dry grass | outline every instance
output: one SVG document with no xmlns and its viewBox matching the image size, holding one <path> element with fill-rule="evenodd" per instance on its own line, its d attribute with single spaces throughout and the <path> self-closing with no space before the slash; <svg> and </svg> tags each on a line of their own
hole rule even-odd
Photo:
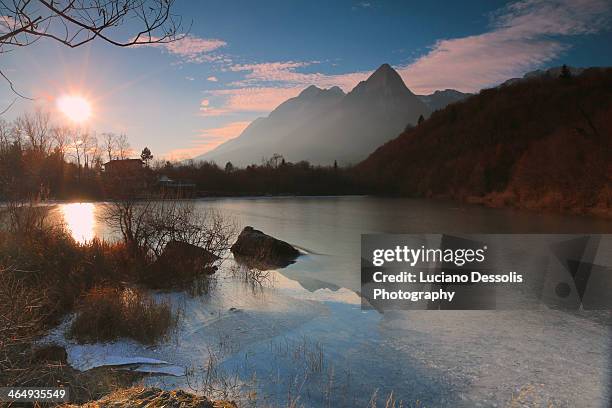
<svg viewBox="0 0 612 408">
<path fill-rule="evenodd" d="M 141 373 L 109 367 L 99 367 L 83 372 L 77 370 L 65 364 L 59 364 L 55 362 L 42 363 L 34 364 L 29 367 L 29 377 L 19 386 L 44 387 L 62 387 L 70 390 L 70 398 L 71 402 L 80 404 L 101 398 L 106 395 L 131 386 L 145 376 Z M 34 406 L 54 406 L 57 404 L 37 404 Z"/>
<path fill-rule="evenodd" d="M 170 304 L 163 302 L 157 302 L 144 292 L 137 289 L 119 289 L 111 287 L 104 287 L 100 288 L 94 288 L 87 292 L 77 306 L 77 316 L 70 328 L 68 335 L 79 342 L 83 343 L 112 341 L 122 337 L 131 338 L 145 344 L 153 344 L 166 337 L 169 332 L 177 323 L 177 318 L 174 314 Z"/>
<path fill-rule="evenodd" d="M 95 240 L 82 244 L 77 243 L 61 225 L 54 225 L 48 216 L 48 207 L 24 204 L 0 207 L 0 386 L 64 386 L 70 388 L 72 403 L 82 403 L 100 398 L 109 393 L 132 385 L 143 375 L 102 366 L 82 373 L 67 364 L 64 350 L 60 347 L 42 351 L 33 346 L 38 338 L 61 321 L 66 314 L 76 311 L 78 316 L 69 331 L 79 342 L 106 341 L 121 337 L 129 337 L 148 345 L 163 339 L 177 323 L 180 313 L 174 314 L 169 304 L 155 301 L 143 291 L 129 288 L 142 282 L 151 260 L 133 256 L 125 242 L 113 243 Z"/>
<path fill-rule="evenodd" d="M 46 311 L 45 306 L 46 298 L 43 292 L 33 291 L 15 277 L 15 270 L 0 269 L 0 340 L 0 384 L 5 386 L 42 387 L 70 387 L 71 400 L 83 402 L 100 397 L 118 388 L 129 386 L 141 375 L 139 374 L 107 368 L 102 368 L 81 372 L 67 365 L 65 351 L 59 346 L 33 347 L 33 342 L 44 332 Z"/>
<path fill-rule="evenodd" d="M 195 408 L 236 408 L 235 403 L 228 401 L 212 401 L 206 397 L 198 396 L 180 390 L 174 391 L 166 391 L 156 388 L 133 387 L 127 389 L 119 390 L 99 400 L 82 405 L 85 408 L 113 407 L 120 408 L 142 407 L 155 408 L 172 407 Z M 72 407 L 76 407 L 73 405 L 66 405 L 65 408 Z"/>
<path fill-rule="evenodd" d="M 131 376 L 125 373 L 108 370 L 81 373 L 68 366 L 65 361 L 42 361 L 32 346 L 38 338 L 62 319 L 65 314 L 73 311 L 82 293 L 97 285 L 103 285 L 113 282 L 129 281 L 134 274 L 133 261 L 127 258 L 122 244 L 111 244 L 101 241 L 95 241 L 80 246 L 60 227 L 49 225 L 45 220 L 45 212 L 40 209 L 32 210 L 20 208 L 5 212 L 1 220 L 0 237 L 0 384 L 7 386 L 48 386 L 52 384 L 69 386 L 81 401 L 98 397 L 113 390 L 115 386 L 131 386 Z"/>
</svg>

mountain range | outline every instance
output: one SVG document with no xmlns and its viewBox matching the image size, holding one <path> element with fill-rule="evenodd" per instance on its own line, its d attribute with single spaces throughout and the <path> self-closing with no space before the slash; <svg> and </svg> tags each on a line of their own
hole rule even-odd
<svg viewBox="0 0 612 408">
<path fill-rule="evenodd" d="M 297 96 L 282 103 L 265 118 L 257 118 L 237 137 L 222 144 L 213 150 L 194 159 L 212 161 L 220 165 L 230 162 L 234 165 L 242 166 L 260 162 L 276 153 L 281 154 L 286 160 L 295 162 L 305 160 L 315 164 L 329 165 L 336 161 L 342 165 L 359 162 L 381 145 L 397 136 L 408 126 L 417 124 L 419 116 L 427 117 L 433 112 L 470 95 L 453 90 L 436 91 L 433 95 L 416 95 L 407 87 L 398 73 L 389 64 L 383 64 L 366 80 L 361 82 L 346 95 L 339 87 L 324 89 L 311 85 Z"/>
</svg>

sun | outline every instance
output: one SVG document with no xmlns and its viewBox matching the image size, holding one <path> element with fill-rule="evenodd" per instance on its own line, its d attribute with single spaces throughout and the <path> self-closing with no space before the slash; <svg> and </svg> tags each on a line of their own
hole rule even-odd
<svg viewBox="0 0 612 408">
<path fill-rule="evenodd" d="M 57 106 L 60 112 L 61 112 L 71 121 L 79 123 L 86 121 L 90 117 L 92 112 L 91 105 L 87 99 L 79 95 L 63 95 L 57 99 Z"/>
</svg>

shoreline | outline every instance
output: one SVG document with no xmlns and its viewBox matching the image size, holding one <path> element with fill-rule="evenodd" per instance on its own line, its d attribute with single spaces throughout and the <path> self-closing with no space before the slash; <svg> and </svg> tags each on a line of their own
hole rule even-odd
<svg viewBox="0 0 612 408">
<path fill-rule="evenodd" d="M 446 197 L 416 197 L 393 195 L 355 194 L 321 195 L 275 194 L 268 194 L 256 195 L 247 194 L 243 195 L 218 195 L 164 199 L 162 200 L 197 201 L 244 200 L 283 199 L 319 199 L 352 198 L 382 199 L 401 200 L 428 201 L 441 204 L 447 203 L 466 207 L 500 210 L 545 215 L 564 216 L 597 220 L 610 221 L 612 227 L 612 208 L 608 209 L 574 210 L 562 210 L 550 208 L 543 208 L 536 206 L 518 206 L 512 203 L 508 204 L 495 201 L 487 197 L 478 197 L 472 196 L 461 199 Z M 43 201 L 39 204 L 48 205 L 56 205 L 74 203 L 104 203 L 114 201 L 107 199 L 84 199 L 55 199 Z M 8 202 L 0 201 L 0 207 Z"/>
</svg>

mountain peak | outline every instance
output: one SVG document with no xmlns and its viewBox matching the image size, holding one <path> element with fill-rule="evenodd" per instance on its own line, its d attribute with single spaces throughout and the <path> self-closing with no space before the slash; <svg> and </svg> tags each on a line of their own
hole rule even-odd
<svg viewBox="0 0 612 408">
<path fill-rule="evenodd" d="M 310 85 L 301 92 L 298 96 L 298 98 L 305 99 L 313 98 L 321 96 L 344 96 L 344 92 L 340 87 L 336 86 L 330 87 L 332 88 L 326 89 L 320 88 L 314 85 Z"/>
<path fill-rule="evenodd" d="M 406 86 L 401 77 L 389 64 L 385 63 L 373 72 L 368 79 L 359 83 L 351 93 L 356 94 L 375 92 L 377 93 L 381 91 L 386 94 L 408 94 L 412 95 L 412 93 Z"/>
<path fill-rule="evenodd" d="M 388 73 L 396 72 L 391 66 L 391 65 L 387 63 L 383 63 L 375 72 L 390 72 Z"/>
<path fill-rule="evenodd" d="M 310 85 L 302 91 L 299 95 L 299 97 L 311 97 L 317 95 L 324 90 L 321 89 L 314 85 Z"/>
<path fill-rule="evenodd" d="M 396 85 L 400 83 L 404 85 L 402 80 L 398 73 L 388 64 L 384 63 L 365 81 L 371 83 L 378 83 L 382 85 Z"/>
<path fill-rule="evenodd" d="M 338 86 L 334 86 L 326 90 L 328 91 L 328 92 L 339 95 L 344 95 L 344 91 Z"/>
</svg>

